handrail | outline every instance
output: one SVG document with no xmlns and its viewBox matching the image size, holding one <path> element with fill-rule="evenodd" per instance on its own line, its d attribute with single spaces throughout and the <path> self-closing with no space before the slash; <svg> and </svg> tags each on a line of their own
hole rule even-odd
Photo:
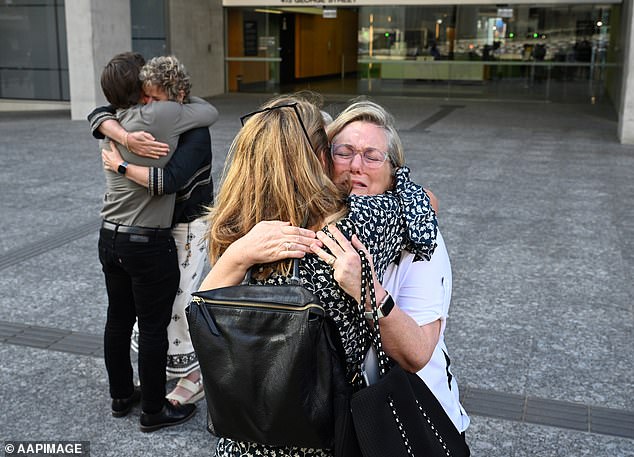
<svg viewBox="0 0 634 457">
<path fill-rule="evenodd" d="M 359 58 L 356 63 L 363 64 L 402 64 L 411 65 L 415 64 L 434 65 L 443 65 L 449 63 L 453 65 L 472 65 L 477 64 L 503 66 L 549 66 L 590 67 L 594 66 L 611 67 L 619 67 L 623 65 L 617 63 L 597 62 L 593 63 L 589 62 L 568 62 L 546 61 L 509 61 L 501 60 L 489 61 L 475 60 L 471 61 L 457 60 L 420 60 L 367 58 Z"/>
<path fill-rule="evenodd" d="M 279 57 L 225 57 L 225 61 L 228 62 L 280 62 L 283 60 Z"/>
</svg>

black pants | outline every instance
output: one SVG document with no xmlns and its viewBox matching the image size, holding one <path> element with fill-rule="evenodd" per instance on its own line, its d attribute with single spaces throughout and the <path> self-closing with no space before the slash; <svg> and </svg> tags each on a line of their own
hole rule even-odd
<svg viewBox="0 0 634 457">
<path fill-rule="evenodd" d="M 167 331 L 180 278 L 176 246 L 169 230 L 158 230 L 151 237 L 113 231 L 101 228 L 99 243 L 99 255 L 105 279 L 109 303 L 104 338 L 105 361 L 109 380 L 111 398 L 127 398 L 133 393 L 133 374 L 130 355 L 130 339 L 134 323 L 138 317 L 139 337 L 138 369 L 142 393 L 142 410 L 149 413 L 158 412 L 164 404 L 166 377 L 166 363 L 168 346 Z"/>
</svg>

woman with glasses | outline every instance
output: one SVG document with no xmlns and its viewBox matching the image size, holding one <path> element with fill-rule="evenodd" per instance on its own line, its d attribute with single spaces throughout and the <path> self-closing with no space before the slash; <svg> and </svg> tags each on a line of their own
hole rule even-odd
<svg viewBox="0 0 634 457">
<path fill-rule="evenodd" d="M 385 351 L 404 368 L 419 375 L 428 385 L 459 432 L 464 433 L 471 421 L 460 403 L 457 382 L 451 371 L 450 360 L 444 338 L 452 291 L 452 275 L 450 261 L 442 235 L 437 231 L 437 246 L 429 261 L 420 261 L 412 251 L 404 250 L 396 261 L 389 265 L 381 283 L 375 277 L 377 304 L 385 300 L 380 330 Z M 382 106 L 370 101 L 362 100 L 351 104 L 327 127 L 332 161 L 327 162 L 328 173 L 339 186 L 348 185 L 353 195 L 377 195 L 393 189 L 397 181 L 397 170 L 404 174 L 405 159 L 402 145 L 392 117 Z M 351 295 L 359 289 L 360 258 L 353 250 L 344 252 L 323 233 L 300 229 L 280 221 L 268 221 L 257 224 L 244 238 L 234 242 L 234 248 L 243 253 L 239 263 L 232 266 L 242 272 L 251 265 L 269 262 L 286 257 L 302 257 L 313 251 L 326 261 L 331 256 L 316 245 L 314 237 L 318 237 L 322 247 L 324 243 L 337 258 L 333 263 L 334 277 L 342 288 Z M 364 249 L 354 238 L 351 242 L 356 249 Z M 288 251 L 279 247 L 286 243 L 290 247 Z M 335 227 L 330 232 L 342 237 Z M 436 198 L 430 194 L 432 203 Z"/>
<path fill-rule="evenodd" d="M 333 318 L 340 333 L 345 352 L 348 375 L 353 373 L 355 364 L 368 351 L 369 343 L 362 330 L 367 327 L 363 317 L 356 312 L 360 294 L 360 287 L 347 293 L 338 285 L 333 267 L 346 253 L 354 251 L 353 245 L 365 245 L 373 259 L 376 276 L 381 279 L 387 266 L 399 257 L 403 249 L 408 249 L 419 257 L 429 259 L 435 247 L 436 221 L 427 196 L 422 188 L 409 181 L 406 173 L 396 172 L 394 190 L 379 196 L 347 196 L 351 186 L 342 183 L 339 187 L 333 183 L 327 172 L 335 169 L 321 113 L 316 105 L 298 97 L 285 96 L 275 99 L 244 118 L 244 125 L 231 145 L 221 186 L 209 216 L 208 242 L 211 262 L 214 266 L 201 285 L 202 290 L 238 284 L 252 265 L 258 265 L 253 274 L 259 283 L 282 284 L 287 282 L 292 257 L 301 257 L 300 274 L 302 285 L 319 297 L 328 314 Z M 259 443 L 234 441 L 220 436 L 216 448 L 217 456 L 332 456 L 332 450 L 297 448 L 290 444 L 281 448 L 268 446 Z M 257 239 L 256 225 L 280 229 L 289 233 L 283 241 L 270 246 Z M 315 232 L 323 229 L 328 238 L 317 255 L 306 255 L 306 244 L 315 243 Z M 298 228 L 306 218 L 307 229 Z M 330 250 L 329 245 L 337 245 L 337 250 Z"/>
<path fill-rule="evenodd" d="M 444 241 L 439 229 L 436 240 L 437 245 L 430 261 L 421 261 L 411 252 L 404 250 L 396 263 L 390 264 L 381 283 L 375 280 L 376 301 L 391 300 L 394 304 L 389 317 L 381 319 L 380 330 L 385 351 L 404 368 L 419 375 L 423 379 L 439 401 L 458 431 L 463 434 L 471 422 L 460 402 L 457 382 L 451 371 L 450 360 L 444 338 L 452 291 L 452 275 L 450 261 Z M 395 172 L 405 166 L 405 159 L 402 145 L 392 117 L 382 106 L 370 101 L 362 100 L 349 105 L 328 127 L 328 135 L 332 145 L 334 167 L 332 175 L 336 183 L 350 182 L 353 195 L 376 195 L 387 191 L 393 187 Z M 334 265 L 335 269 L 354 270 L 360 260 L 354 256 L 347 256 Z M 341 288 L 354 290 L 359 283 L 353 274 L 340 278 Z"/>
</svg>

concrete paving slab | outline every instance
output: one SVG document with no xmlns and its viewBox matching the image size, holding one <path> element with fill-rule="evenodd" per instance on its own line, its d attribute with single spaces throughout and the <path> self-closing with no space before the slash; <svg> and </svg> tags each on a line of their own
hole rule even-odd
<svg viewBox="0 0 634 457">
<path fill-rule="evenodd" d="M 475 456 L 634 456 L 634 437 L 628 434 L 634 409 L 634 282 L 634 148 L 616 142 L 616 118 L 610 108 L 602 105 L 508 104 L 377 97 L 396 117 L 414 179 L 432 189 L 440 200 L 439 218 L 454 272 L 454 293 L 446 338 L 455 375 L 473 409 L 468 438 Z M 70 121 L 68 112 L 0 114 L 0 296 L 0 428 L 4 439 L 74 439 L 91 441 L 92 455 L 179 455 L 210 455 L 214 440 L 205 429 L 204 400 L 192 422 L 152 434 L 138 433 L 138 408 L 124 420 L 110 417 L 107 384 L 99 340 L 105 321 L 106 295 L 97 254 L 97 224 L 104 183 L 96 143 L 89 135 L 87 121 Z M 256 108 L 267 95 L 230 94 L 212 98 L 221 115 L 212 135 L 214 180 L 218 184 L 228 146 L 240 127 L 239 116 Z M 527 422 L 524 407 L 529 407 L 536 398 L 534 421 L 547 421 L 548 404 L 559 402 L 565 406 L 548 427 Z M 576 411 L 565 409 L 575 404 L 585 408 L 590 431 L 571 431 Z M 347 97 L 326 97 L 326 110 L 334 116 L 345 106 Z M 19 336 L 27 326 L 45 329 L 33 336 Z"/>
</svg>

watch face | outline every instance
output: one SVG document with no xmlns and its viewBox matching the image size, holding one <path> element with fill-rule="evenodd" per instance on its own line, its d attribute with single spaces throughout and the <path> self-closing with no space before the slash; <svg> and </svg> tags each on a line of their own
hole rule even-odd
<svg viewBox="0 0 634 457">
<path fill-rule="evenodd" d="M 381 310 L 384 317 L 388 316 L 392 310 L 395 304 L 393 299 L 390 294 L 387 299 L 381 307 Z"/>
<path fill-rule="evenodd" d="M 124 162 L 118 166 L 118 173 L 121 174 L 125 174 L 127 170 L 127 163 Z"/>
</svg>

